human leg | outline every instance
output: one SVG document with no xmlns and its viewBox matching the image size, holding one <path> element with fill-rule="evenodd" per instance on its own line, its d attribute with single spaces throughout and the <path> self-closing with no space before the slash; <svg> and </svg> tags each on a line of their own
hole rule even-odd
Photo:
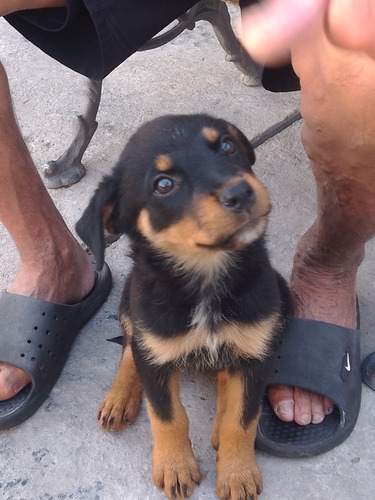
<svg viewBox="0 0 375 500">
<path fill-rule="evenodd" d="M 91 291 L 94 281 L 94 271 L 86 253 L 70 233 L 47 192 L 33 163 L 18 129 L 13 113 L 7 79 L 4 69 L 0 64 L 0 156 L 2 160 L 0 168 L 0 220 L 11 234 L 20 255 L 20 268 L 10 287 L 10 292 L 58 303 L 66 303 L 70 304 L 78 302 Z M 26 374 L 13 366 L 0 363 L 0 400 L 8 399 L 20 390 L 30 380 Z"/>
<path fill-rule="evenodd" d="M 364 244 L 375 235 L 375 148 L 373 139 L 375 132 L 373 83 L 375 75 L 375 61 L 365 53 L 345 50 L 334 47 L 324 33 L 323 20 L 319 19 L 312 28 L 310 34 L 292 50 L 294 68 L 301 80 L 301 110 L 304 120 L 302 138 L 316 181 L 318 205 L 317 217 L 313 225 L 301 239 L 294 260 L 290 283 L 294 300 L 296 316 L 323 321 L 351 328 L 356 327 L 356 272 L 364 256 Z M 326 413 L 332 412 L 332 403 L 321 397 L 298 389 L 282 386 L 270 387 L 269 396 L 271 404 L 282 420 L 293 420 L 303 425 L 311 422 L 320 424 Z"/>
<path fill-rule="evenodd" d="M 33 9 L 58 7 L 62 7 L 66 5 L 66 0 L 0 0 L 0 16 L 4 16 L 13 12 L 29 9 Z"/>
</svg>

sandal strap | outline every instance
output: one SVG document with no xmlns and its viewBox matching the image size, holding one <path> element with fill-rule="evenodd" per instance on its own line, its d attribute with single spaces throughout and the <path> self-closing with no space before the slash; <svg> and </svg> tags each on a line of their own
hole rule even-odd
<svg viewBox="0 0 375 500">
<path fill-rule="evenodd" d="M 77 316 L 79 318 L 80 304 L 72 305 L 57 304 L 5 292 L 0 298 L 0 315 L 2 322 L 1 333 L 2 337 L 0 359 L 4 362 L 16 366 L 29 374 L 33 382 L 33 390 L 38 393 L 44 386 L 51 373 L 60 372 L 68 354 L 73 340 L 77 333 Z"/>
<path fill-rule="evenodd" d="M 345 414 L 346 420 L 357 419 L 357 405 L 353 403 L 353 396 L 361 399 L 360 348 L 360 331 L 347 328 L 323 322 L 300 318 L 292 318 L 285 336 L 280 343 L 275 355 L 274 366 L 268 384 L 281 384 L 299 387 L 326 396 Z"/>
</svg>

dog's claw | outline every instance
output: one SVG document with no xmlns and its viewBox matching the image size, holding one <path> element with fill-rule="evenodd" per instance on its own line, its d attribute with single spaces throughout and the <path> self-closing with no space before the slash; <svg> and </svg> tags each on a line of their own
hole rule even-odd
<svg viewBox="0 0 375 500">
<path fill-rule="evenodd" d="M 194 490 L 195 486 L 199 484 L 201 477 L 199 467 L 190 447 L 168 455 L 163 452 L 160 454 L 154 450 L 154 470 L 153 472 L 154 482 L 156 486 L 163 489 L 168 498 L 181 500 L 190 497 Z"/>
<path fill-rule="evenodd" d="M 172 485 L 171 490 L 171 496 L 174 500 L 175 499 L 177 498 L 176 494 L 177 490 L 177 486 L 176 485 Z"/>
<path fill-rule="evenodd" d="M 219 498 L 226 500 L 257 500 L 263 488 L 262 483 L 262 477 L 256 462 L 255 457 L 251 458 L 249 452 L 248 461 L 241 460 L 237 461 L 232 457 L 232 459 L 224 458 L 219 456 L 218 465 L 217 490 Z"/>
</svg>

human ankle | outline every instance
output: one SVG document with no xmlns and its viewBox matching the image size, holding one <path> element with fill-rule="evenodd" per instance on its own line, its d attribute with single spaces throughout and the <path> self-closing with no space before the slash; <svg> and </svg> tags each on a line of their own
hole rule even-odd
<svg viewBox="0 0 375 500">
<path fill-rule="evenodd" d="M 304 262 L 299 261 L 294 263 L 290 279 L 290 287 L 292 295 L 295 316 L 331 323 L 350 328 L 355 328 L 357 315 L 356 306 L 356 270 L 351 270 L 320 267 L 316 266 L 310 267 Z"/>
<path fill-rule="evenodd" d="M 76 243 L 70 251 L 66 249 L 57 253 L 49 253 L 44 260 L 42 257 L 35 262 L 21 262 L 19 270 L 14 280 L 9 289 L 10 292 L 52 302 L 71 304 L 78 302 L 88 295 L 92 288 L 95 280 L 95 274 L 91 263 L 89 257 L 83 249 Z"/>
</svg>

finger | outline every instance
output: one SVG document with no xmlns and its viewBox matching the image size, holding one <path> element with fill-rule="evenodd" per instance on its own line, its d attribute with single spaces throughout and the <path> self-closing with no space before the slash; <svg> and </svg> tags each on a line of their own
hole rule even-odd
<svg viewBox="0 0 375 500">
<path fill-rule="evenodd" d="M 240 31 L 240 38 L 244 46 L 254 59 L 262 63 L 265 62 L 275 64 L 283 62 L 289 57 L 289 51 L 290 47 L 313 21 L 321 14 L 326 7 L 328 0 L 268 0 L 256 6 L 244 10 L 242 14 L 242 25 Z"/>
<path fill-rule="evenodd" d="M 326 32 L 331 41 L 335 44 L 345 48 L 375 52 L 375 2 L 372 0 L 331 0 L 326 19 Z"/>
</svg>

